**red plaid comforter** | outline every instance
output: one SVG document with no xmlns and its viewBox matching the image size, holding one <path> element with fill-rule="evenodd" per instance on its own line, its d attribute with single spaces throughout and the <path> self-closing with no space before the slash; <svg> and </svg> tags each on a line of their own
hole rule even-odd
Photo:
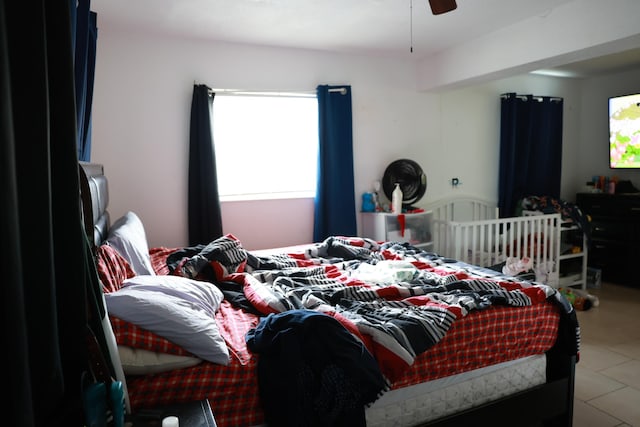
<svg viewBox="0 0 640 427">
<path fill-rule="evenodd" d="M 559 306 L 547 298 L 534 298 L 534 303 L 522 306 L 492 305 L 488 308 L 471 310 L 463 316 L 458 314 L 442 339 L 425 352 L 417 355 L 409 368 L 395 373 L 390 388 L 399 388 L 497 363 L 542 353 L 552 347 L 557 337 L 560 314 Z M 258 383 L 256 375 L 257 356 L 247 351 L 244 334 L 259 323 L 259 317 L 236 308 L 225 300 L 215 317 L 230 350 L 232 362 L 227 367 L 204 362 L 194 367 L 143 377 L 128 377 L 127 382 L 133 411 L 146 407 L 155 407 L 174 402 L 208 399 L 214 411 L 218 425 L 222 427 L 259 425 L 264 422 L 258 395 Z M 118 344 L 177 354 L 186 354 L 184 350 L 159 337 L 125 322 L 112 318 L 114 330 Z M 458 264 L 435 265 L 424 262 L 413 262 L 419 268 L 429 268 L 436 274 L 456 275 L 460 278 L 487 280 L 489 272 L 464 267 Z M 158 273 L 169 273 L 164 260 L 171 252 L 171 248 L 151 251 Z M 518 281 L 501 278 L 499 282 L 507 288 L 515 289 L 521 285 Z M 309 266 L 309 257 L 298 253 L 291 258 Z M 387 252 L 388 259 L 400 259 L 401 251 Z M 541 288 L 543 293 L 553 293 L 551 289 Z M 530 284 L 522 283 L 528 290 Z M 262 262 L 275 261 L 267 258 Z"/>
</svg>

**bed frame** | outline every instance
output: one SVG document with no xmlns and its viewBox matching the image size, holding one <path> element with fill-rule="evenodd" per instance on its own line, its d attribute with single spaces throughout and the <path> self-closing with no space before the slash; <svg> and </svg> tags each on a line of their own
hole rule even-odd
<svg viewBox="0 0 640 427">
<path fill-rule="evenodd" d="M 547 352 L 547 379 L 546 383 L 483 405 L 476 407 L 420 425 L 426 427 L 457 427 L 465 425 L 517 426 L 558 426 L 571 427 L 573 418 L 574 386 L 576 357 L 568 355 L 566 348 L 571 338 L 571 333 L 560 334 L 553 348 Z M 79 169 L 85 228 L 88 238 L 97 246 L 104 240 L 109 226 L 109 215 L 106 209 L 108 201 L 108 191 L 107 182 L 102 165 L 79 162 Z M 570 331 L 569 326 L 560 324 L 560 331 Z"/>
<path fill-rule="evenodd" d="M 106 239 L 110 224 L 110 216 L 107 208 L 109 201 L 108 183 L 104 171 L 103 165 L 85 162 L 79 162 L 79 168 L 80 186 L 84 227 L 88 238 L 94 249 Z"/>
<path fill-rule="evenodd" d="M 534 269 L 541 272 L 539 281 L 554 287 L 558 287 L 559 277 L 559 264 L 558 259 L 560 252 L 562 219 L 560 213 L 498 218 L 498 210 L 495 203 L 482 199 L 471 197 L 458 197 L 449 199 L 442 199 L 427 206 L 433 213 L 433 223 L 432 228 L 434 244 L 434 251 L 444 256 L 472 264 L 487 267 L 498 265 L 510 257 L 520 259 L 528 257 L 533 260 Z"/>
</svg>

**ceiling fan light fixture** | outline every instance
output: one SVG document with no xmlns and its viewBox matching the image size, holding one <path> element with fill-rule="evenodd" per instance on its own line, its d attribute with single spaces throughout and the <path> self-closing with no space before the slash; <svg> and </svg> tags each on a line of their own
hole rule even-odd
<svg viewBox="0 0 640 427">
<path fill-rule="evenodd" d="M 452 11 L 456 9 L 457 5 L 455 0 L 428 0 L 433 14 L 437 15 Z"/>
</svg>

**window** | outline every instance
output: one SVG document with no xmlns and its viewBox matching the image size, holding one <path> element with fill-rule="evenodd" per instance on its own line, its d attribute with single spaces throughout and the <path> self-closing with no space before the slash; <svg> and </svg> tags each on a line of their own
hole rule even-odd
<svg viewBox="0 0 640 427">
<path fill-rule="evenodd" d="M 219 193 L 222 200 L 246 200 L 272 198 L 314 197 L 317 179 L 318 127 L 318 109 L 316 95 L 232 95 L 217 93 L 213 105 L 213 130 Z"/>
</svg>

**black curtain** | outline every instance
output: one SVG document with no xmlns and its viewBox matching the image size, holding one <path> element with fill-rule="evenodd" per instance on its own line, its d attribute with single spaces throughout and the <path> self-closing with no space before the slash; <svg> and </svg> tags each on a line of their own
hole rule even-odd
<svg viewBox="0 0 640 427">
<path fill-rule="evenodd" d="M 81 401 L 81 379 L 88 369 L 87 325 L 91 326 L 104 346 L 104 334 L 100 326 L 100 316 L 104 315 L 99 284 L 82 222 L 80 207 L 71 15 L 69 0 L 10 1 L 0 0 L 0 137 L 2 148 L 0 155 L 0 192 L 2 199 L 2 236 L 3 284 L 2 288 L 3 344 L 5 359 L 5 399 L 2 424 L 9 426 L 80 426 L 84 424 Z"/>
<path fill-rule="evenodd" d="M 319 242 L 330 236 L 336 235 L 349 236 L 355 236 L 357 232 L 353 158 L 351 86 L 338 86 L 318 85 L 317 91 L 319 118 L 319 143 L 318 166 L 318 179 L 315 203 L 313 240 Z"/>
<path fill-rule="evenodd" d="M 206 244 L 222 236 L 222 219 L 218 188 L 212 124 L 212 114 L 214 95 L 206 85 L 194 85 L 191 108 L 188 185 L 188 221 L 189 245 Z"/>
<path fill-rule="evenodd" d="M 498 205 L 501 217 L 510 217 L 516 213 L 518 202 L 525 196 L 548 196 L 559 199 L 561 183 L 563 110 L 563 98 L 506 93 L 501 96 L 500 160 L 499 181 L 499 198 Z"/>
<path fill-rule="evenodd" d="M 97 32 L 97 16 L 95 12 L 90 11 L 90 0 L 70 0 L 72 25 L 72 35 L 75 54 L 74 70 L 75 74 L 76 108 L 78 143 L 78 159 L 84 161 L 90 161 L 91 149 L 91 118 L 96 54 Z"/>
</svg>

